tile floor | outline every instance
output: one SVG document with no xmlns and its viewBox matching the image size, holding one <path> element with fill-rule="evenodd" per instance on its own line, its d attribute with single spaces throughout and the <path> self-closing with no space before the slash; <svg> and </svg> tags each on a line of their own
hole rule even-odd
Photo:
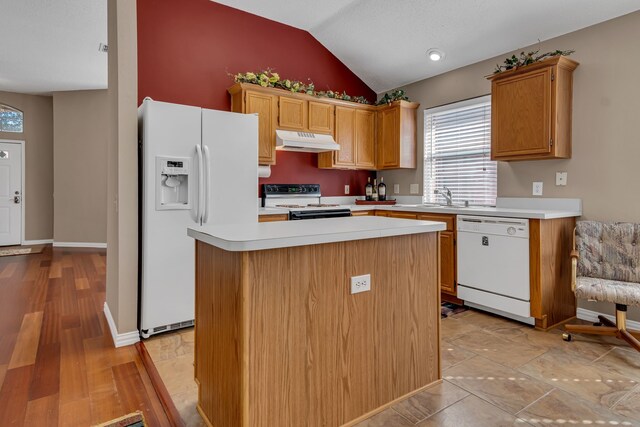
<svg viewBox="0 0 640 427">
<path fill-rule="evenodd" d="M 609 337 L 574 335 L 574 342 L 562 342 L 560 329 L 541 332 L 522 324 L 474 310 L 470 310 L 441 320 L 443 382 L 405 400 L 361 423 L 357 427 L 398 426 L 469 426 L 478 427 L 489 426 L 606 425 L 640 426 L 640 355 L 622 342 Z M 166 386 L 187 426 L 205 426 L 196 410 L 197 388 L 193 380 L 193 330 L 189 329 L 148 339 L 145 344 Z"/>
</svg>

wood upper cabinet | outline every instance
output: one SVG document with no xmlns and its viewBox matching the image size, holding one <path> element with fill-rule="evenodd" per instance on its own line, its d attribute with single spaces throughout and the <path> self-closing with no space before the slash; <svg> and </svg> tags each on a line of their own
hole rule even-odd
<svg viewBox="0 0 640 427">
<path fill-rule="evenodd" d="M 356 168 L 361 169 L 375 169 L 376 152 L 376 116 L 375 111 L 358 109 L 355 113 L 355 135 L 356 157 Z"/>
<path fill-rule="evenodd" d="M 280 96 L 278 102 L 278 128 L 297 130 L 301 131 L 305 130 L 308 117 L 308 102 L 301 99 Z"/>
<path fill-rule="evenodd" d="M 313 133 L 332 134 L 334 130 L 334 125 L 335 107 L 331 104 L 322 102 L 308 101 L 308 130 Z"/>
<path fill-rule="evenodd" d="M 516 70 L 504 72 L 490 77 L 492 84 L 492 160 L 521 160 L 563 158 L 571 158 L 572 77 L 572 73 L 579 63 L 564 57 L 556 57 Z"/>
<path fill-rule="evenodd" d="M 377 113 L 378 117 L 377 137 L 377 169 L 416 168 L 417 149 L 416 128 L 416 110 L 420 104 L 404 101 L 396 101 L 389 105 L 380 108 Z"/>
<path fill-rule="evenodd" d="M 244 91 L 239 87 L 235 86 L 229 90 L 231 97 L 231 110 L 235 112 L 250 114 L 258 114 L 259 120 L 258 163 L 264 165 L 272 165 L 276 163 L 275 146 L 275 135 L 277 111 L 277 99 L 275 96 L 261 92 L 248 90 Z"/>
<path fill-rule="evenodd" d="M 340 151 L 334 152 L 320 153 L 318 157 L 318 168 L 357 169 L 375 169 L 375 145 L 376 135 L 375 110 L 362 108 L 335 106 L 335 140 L 340 146 Z"/>
</svg>

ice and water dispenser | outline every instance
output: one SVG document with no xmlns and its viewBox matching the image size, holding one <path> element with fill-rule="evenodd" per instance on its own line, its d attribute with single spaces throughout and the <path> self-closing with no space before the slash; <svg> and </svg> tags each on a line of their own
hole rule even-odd
<svg viewBox="0 0 640 427">
<path fill-rule="evenodd" d="M 189 185 L 190 165 L 190 158 L 172 157 L 166 157 L 156 156 L 156 210 L 168 210 L 191 209 Z"/>
</svg>

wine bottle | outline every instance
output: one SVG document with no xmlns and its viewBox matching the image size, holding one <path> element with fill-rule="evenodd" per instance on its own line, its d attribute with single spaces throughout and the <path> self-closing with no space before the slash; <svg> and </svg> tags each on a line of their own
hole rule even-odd
<svg viewBox="0 0 640 427">
<path fill-rule="evenodd" d="M 374 179 L 374 182 L 372 190 L 372 200 L 374 201 L 378 201 L 378 192 L 377 179 Z"/>
<path fill-rule="evenodd" d="M 371 201 L 372 199 L 373 187 L 371 183 L 371 179 L 372 178 L 368 177 L 368 181 L 365 187 L 365 200 L 367 201 Z"/>
<path fill-rule="evenodd" d="M 380 182 L 380 184 L 378 184 L 377 192 L 379 201 L 385 201 L 386 199 L 386 184 L 384 184 L 383 179 L 383 177 L 381 177 Z"/>
</svg>

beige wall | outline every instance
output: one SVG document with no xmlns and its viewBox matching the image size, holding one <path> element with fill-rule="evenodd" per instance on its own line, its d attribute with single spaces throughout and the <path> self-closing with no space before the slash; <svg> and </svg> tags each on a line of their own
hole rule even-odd
<svg viewBox="0 0 640 427">
<path fill-rule="evenodd" d="M 108 73 L 108 124 L 107 225 L 107 276 L 106 297 L 109 308 L 119 333 L 125 333 L 137 330 L 137 304 L 138 299 L 137 274 L 138 261 L 137 160 L 137 59 L 136 2 L 128 0 L 108 0 L 108 42 L 109 48 Z"/>
<path fill-rule="evenodd" d="M 79 242 L 106 243 L 107 213 L 107 178 L 108 102 L 106 90 L 88 90 L 84 91 L 57 92 L 53 94 L 54 172 L 54 241 L 59 242 Z"/>
<path fill-rule="evenodd" d="M 25 240 L 48 240 L 53 238 L 53 104 L 51 96 L 42 96 L 4 92 L 0 91 L 0 104 L 7 104 L 24 112 L 24 132 L 20 134 L 14 133 L 0 132 L 0 139 L 25 140 L 25 145 L 25 224 Z"/>
<path fill-rule="evenodd" d="M 601 220 L 640 222 L 640 168 L 638 164 L 640 157 L 640 139 L 637 127 L 640 113 L 640 57 L 637 53 L 640 36 L 640 11 L 544 42 L 540 45 L 521 49 L 527 51 L 540 48 L 542 52 L 558 49 L 576 49 L 571 58 L 581 63 L 574 73 L 573 125 L 573 157 L 568 160 L 557 160 L 514 162 L 500 162 L 498 169 L 498 196 L 531 197 L 532 181 L 544 181 L 544 197 L 582 198 L 584 218 Z M 497 57 L 409 85 L 405 88 L 411 100 L 419 102 L 423 109 L 490 93 L 490 83 L 483 77 L 492 73 L 496 63 L 501 63 L 508 54 Z M 409 194 L 409 183 L 419 183 L 422 191 L 422 164 L 415 170 L 378 173 L 388 185 L 400 183 L 402 194 Z M 421 110 L 418 115 L 418 158 L 423 159 L 423 118 Z M 555 187 L 555 171 L 568 171 L 568 183 L 566 187 Z M 580 305 L 586 308 L 612 312 L 612 304 L 594 305 L 581 300 Z M 633 318 L 640 319 L 640 311 L 635 311 Z"/>
</svg>

